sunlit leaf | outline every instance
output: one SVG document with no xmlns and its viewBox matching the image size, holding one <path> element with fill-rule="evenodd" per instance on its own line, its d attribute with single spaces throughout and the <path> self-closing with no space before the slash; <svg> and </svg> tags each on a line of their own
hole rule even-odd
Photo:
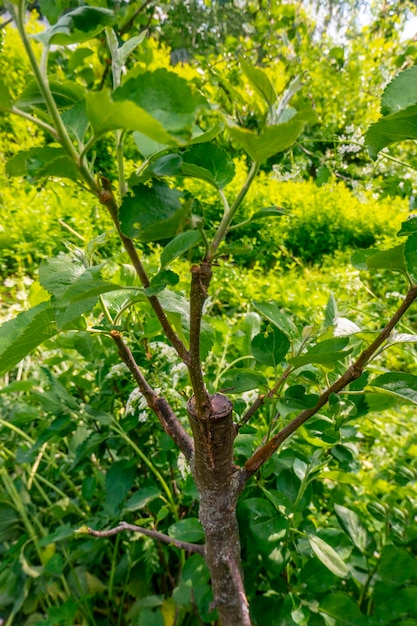
<svg viewBox="0 0 417 626">
<path fill-rule="evenodd" d="M 381 100 L 381 111 L 383 115 L 391 114 L 406 109 L 410 106 L 417 104 L 417 66 L 412 66 L 403 71 L 398 75 L 388 84 L 383 93 Z"/>
<path fill-rule="evenodd" d="M 131 101 L 138 107 L 146 112 L 171 134 L 184 138 L 190 138 L 193 125 L 197 113 L 204 103 L 202 97 L 192 91 L 187 81 L 176 74 L 161 67 L 153 72 L 143 72 L 135 78 L 130 78 L 112 94 L 115 102 L 121 102 Z M 140 131 L 151 136 L 144 129 L 135 128 Z M 163 143 L 164 139 L 153 138 Z"/>
<path fill-rule="evenodd" d="M 314 553 L 319 559 L 332 573 L 341 578 L 347 578 L 349 575 L 349 569 L 345 563 L 331 546 L 320 538 L 316 536 L 309 536 L 308 538 L 311 547 Z"/>
<path fill-rule="evenodd" d="M 99 136 L 113 130 L 120 129 L 138 131 L 157 142 L 163 144 L 175 145 L 175 141 L 159 121 L 151 116 L 147 111 L 128 99 L 124 100 L 120 99 L 116 102 L 113 98 L 109 89 L 103 89 L 105 90 L 89 93 L 86 100 L 86 110 L 88 119 L 96 136 Z"/>
<path fill-rule="evenodd" d="M 265 102 L 270 106 L 277 100 L 277 96 L 275 90 L 266 73 L 262 69 L 252 66 L 243 59 L 240 59 L 240 64 L 246 77 L 257 94 L 262 97 Z"/>
<path fill-rule="evenodd" d="M 9 176 L 29 176 L 34 179 L 38 179 L 50 177 L 68 178 L 72 180 L 78 180 L 79 176 L 78 170 L 75 163 L 68 156 L 63 148 L 45 146 L 47 147 L 35 147 L 28 150 L 17 152 L 6 164 L 6 171 Z"/>
<path fill-rule="evenodd" d="M 10 109 L 12 105 L 12 103 L 9 91 L 7 87 L 4 83 L 0 78 L 0 109 Z"/>
<path fill-rule="evenodd" d="M 368 149 L 371 158 L 375 159 L 380 151 L 384 148 L 393 144 L 406 140 L 417 140 L 417 105 L 413 105 L 405 109 L 381 118 L 375 123 L 370 126 L 365 136 L 365 143 Z"/>
<path fill-rule="evenodd" d="M 200 231 L 186 231 L 178 235 L 171 241 L 167 245 L 162 252 L 160 260 L 161 264 L 161 267 L 165 267 L 175 259 L 183 255 L 187 251 L 196 245 L 202 238 Z"/>
<path fill-rule="evenodd" d="M 221 189 L 227 185 L 233 178 L 235 173 L 235 169 L 233 161 L 227 152 L 221 148 L 213 144 L 198 144 L 190 147 L 182 154 L 183 164 L 182 169 L 184 174 L 201 178 Z M 192 166 L 197 166 L 199 171 L 193 171 Z"/>
<path fill-rule="evenodd" d="M 54 336 L 57 332 L 54 309 L 49 302 L 43 302 L 35 307 L 21 313 L 16 317 L 0 326 L 0 375 L 10 370 L 26 356 L 46 340 Z"/>
<path fill-rule="evenodd" d="M 60 82 L 56 80 L 50 80 L 49 85 L 52 95 L 56 104 L 59 109 L 68 108 L 84 100 L 86 96 L 85 89 L 78 84 L 70 81 Z M 29 109 L 33 107 L 45 109 L 46 107 L 44 98 L 39 88 L 37 81 L 31 80 L 25 87 L 23 91 L 18 98 L 15 104 L 19 109 Z"/>
<path fill-rule="evenodd" d="M 276 154 L 284 151 L 293 145 L 303 131 L 306 125 L 314 121 L 312 114 L 298 113 L 289 121 L 276 125 L 266 127 L 259 135 L 251 131 L 229 123 L 229 132 L 233 140 L 240 144 L 255 162 L 261 163 L 270 157 Z"/>
<path fill-rule="evenodd" d="M 289 359 L 289 363 L 298 367 L 298 366 L 311 363 L 315 363 L 329 366 L 333 366 L 338 361 L 350 354 L 351 349 L 345 350 L 344 349 L 348 344 L 348 337 L 337 337 L 335 338 L 322 341 L 309 348 L 305 353 Z"/>
<path fill-rule="evenodd" d="M 256 309 L 270 321 L 287 335 L 293 336 L 297 333 L 297 329 L 292 319 L 283 312 L 275 301 L 266 302 L 254 301 L 253 304 Z"/>
<path fill-rule="evenodd" d="M 34 37 L 45 44 L 69 45 L 86 41 L 93 38 L 97 35 L 107 26 L 111 25 L 114 21 L 114 12 L 104 8 L 83 6 L 63 15 L 56 24 Z"/>
<path fill-rule="evenodd" d="M 401 399 L 406 402 L 417 404 L 417 376 L 412 374 L 399 372 L 390 372 L 379 376 L 371 381 L 370 382 L 370 387 L 381 389 L 385 392 L 393 395 Z"/>
<path fill-rule="evenodd" d="M 335 504 L 334 509 L 339 522 L 342 527 L 349 536 L 355 546 L 363 553 L 365 553 L 370 539 L 367 530 L 359 517 L 355 512 L 348 508 L 339 504 Z"/>
</svg>

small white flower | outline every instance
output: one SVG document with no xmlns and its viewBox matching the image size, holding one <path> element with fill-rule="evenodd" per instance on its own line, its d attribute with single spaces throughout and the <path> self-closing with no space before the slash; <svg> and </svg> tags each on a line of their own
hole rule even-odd
<svg viewBox="0 0 417 626">
<path fill-rule="evenodd" d="M 122 376 L 122 375 L 128 371 L 128 369 L 125 363 L 123 361 L 112 366 L 107 374 L 105 378 L 109 379 Z"/>
<path fill-rule="evenodd" d="M 21 290 L 20 290 L 15 294 L 15 298 L 19 301 L 23 301 L 27 299 L 27 294 L 25 291 Z"/>
<path fill-rule="evenodd" d="M 140 391 L 139 388 L 135 388 L 131 393 L 127 401 L 125 409 L 125 415 L 134 415 L 137 410 L 138 412 L 138 420 L 141 424 L 147 421 L 148 417 L 147 403 L 145 398 Z"/>
</svg>

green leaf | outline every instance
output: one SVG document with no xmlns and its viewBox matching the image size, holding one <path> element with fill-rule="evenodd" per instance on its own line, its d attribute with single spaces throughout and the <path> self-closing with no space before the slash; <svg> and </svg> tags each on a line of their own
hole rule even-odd
<svg viewBox="0 0 417 626">
<path fill-rule="evenodd" d="M 257 94 L 263 98 L 270 108 L 276 101 L 277 97 L 275 90 L 266 73 L 259 68 L 253 67 L 243 59 L 240 59 L 240 63 L 243 71 L 246 77 Z"/>
<path fill-rule="evenodd" d="M 163 268 L 170 264 L 174 259 L 180 257 L 187 251 L 196 245 L 202 238 L 200 231 L 186 231 L 178 235 L 166 245 L 160 257 L 161 267 Z"/>
<path fill-rule="evenodd" d="M 351 597 L 346 594 L 339 592 L 334 592 L 327 595 L 320 604 L 320 611 L 329 615 L 334 619 L 337 626 L 365 626 L 365 620 L 357 605 Z"/>
<path fill-rule="evenodd" d="M 278 403 L 280 414 L 284 417 L 295 411 L 299 412 L 305 409 L 313 408 L 317 403 L 318 399 L 318 395 L 314 394 L 307 394 L 304 385 L 297 384 L 287 388 L 283 397 L 280 398 Z"/>
<path fill-rule="evenodd" d="M 381 99 L 381 113 L 384 115 L 395 113 L 411 106 L 417 104 L 417 66 L 412 66 L 402 72 L 389 83 L 385 89 Z"/>
<path fill-rule="evenodd" d="M 268 302 L 254 301 L 253 304 L 255 308 L 278 328 L 291 337 L 297 334 L 297 329 L 291 318 L 285 315 L 280 309 L 277 302 L 273 301 Z"/>
<path fill-rule="evenodd" d="M 146 36 L 146 30 L 140 34 L 129 39 L 118 49 L 117 54 L 118 62 L 120 66 L 123 66 L 130 55 L 144 40 Z"/>
<path fill-rule="evenodd" d="M 334 325 L 335 318 L 339 317 L 338 316 L 338 309 L 336 300 L 334 294 L 331 292 L 326 306 L 325 312 L 324 327 L 326 329 Z"/>
<path fill-rule="evenodd" d="M 417 578 L 417 562 L 414 556 L 404 549 L 391 545 L 385 545 L 382 551 L 378 568 L 378 574 L 385 582 L 391 585 L 398 586 L 403 585 L 413 578 Z"/>
<path fill-rule="evenodd" d="M 16 317 L 0 326 L 0 375 L 2 375 L 11 369 L 33 350 L 48 339 L 54 336 L 57 332 L 54 309 L 49 302 L 44 302 L 29 310 L 21 313 Z"/>
<path fill-rule="evenodd" d="M 253 355 L 257 361 L 265 365 L 276 367 L 284 358 L 290 347 L 290 342 L 286 334 L 274 326 L 271 330 L 264 333 L 259 333 L 252 339 L 251 346 L 251 350 Z"/>
<path fill-rule="evenodd" d="M 161 495 L 160 489 L 155 485 L 154 486 L 150 485 L 152 486 L 145 487 L 141 489 L 132 495 L 126 503 L 123 510 L 132 511 L 136 511 L 141 509 L 148 505 L 152 501 L 160 497 Z"/>
<path fill-rule="evenodd" d="M 85 100 L 66 110 L 60 115 L 65 126 L 76 138 L 79 142 L 83 142 L 89 125 L 89 122 L 87 118 Z"/>
<path fill-rule="evenodd" d="M 178 333 L 187 341 L 189 337 L 190 316 L 188 300 L 178 294 L 166 289 L 159 294 L 159 300 L 164 310 L 168 315 Z M 201 326 L 200 346 L 201 354 L 201 358 L 205 359 L 211 348 L 214 342 L 214 332 L 207 322 L 203 318 Z"/>
<path fill-rule="evenodd" d="M 329 366 L 335 365 L 337 361 L 342 359 L 351 353 L 351 349 L 344 350 L 349 341 L 348 337 L 338 337 L 319 342 L 314 346 L 309 348 L 304 354 L 288 359 L 289 363 L 297 367 L 301 365 L 313 363 Z"/>
<path fill-rule="evenodd" d="M 204 540 L 204 532 L 200 522 L 197 518 L 186 518 L 188 519 L 181 520 L 171 525 L 168 529 L 168 534 L 175 539 L 183 541 L 192 542 L 196 542 Z"/>
<path fill-rule="evenodd" d="M 86 90 L 78 84 L 68 81 L 64 82 L 60 82 L 56 80 L 50 80 L 49 84 L 52 95 L 58 108 L 61 109 L 68 108 L 84 100 L 86 96 Z M 38 84 L 35 80 L 31 80 L 25 87 L 15 104 L 19 108 L 25 110 L 33 107 L 46 109 L 45 100 L 39 88 Z"/>
<path fill-rule="evenodd" d="M 407 236 L 409 235 L 417 232 L 417 217 L 415 214 L 411 214 L 405 222 L 402 222 L 400 231 L 397 234 L 397 236 Z"/>
<path fill-rule="evenodd" d="M 354 544 L 362 553 L 366 553 L 367 547 L 370 540 L 367 530 L 357 514 L 350 509 L 341 505 L 335 504 L 334 509 L 339 522 L 342 527 L 349 536 Z"/>
<path fill-rule="evenodd" d="M 181 204 L 180 199 L 183 194 L 179 191 L 171 188 L 159 181 L 154 181 L 153 187 L 139 185 L 133 188 L 134 196 L 125 196 L 119 211 L 119 217 L 122 231 L 127 237 L 136 238 L 143 242 L 155 241 L 175 237 L 179 227 L 184 221 L 189 209 L 188 204 Z"/>
<path fill-rule="evenodd" d="M 405 274 L 406 272 L 406 266 L 404 256 L 404 243 L 387 250 L 379 252 L 369 257 L 366 262 L 369 269 L 387 269 L 400 271 Z"/>
<path fill-rule="evenodd" d="M 272 156 L 276 154 L 284 151 L 293 145 L 304 130 L 305 126 L 313 121 L 311 114 L 297 113 L 292 119 L 286 122 L 272 126 L 266 127 L 259 135 L 249 130 L 245 129 L 229 124 L 229 132 L 233 140 L 239 143 L 255 162 L 261 163 Z"/>
<path fill-rule="evenodd" d="M 210 129 L 203 132 L 199 127 L 195 126 L 193 128 L 193 133 L 191 138 L 188 142 L 188 145 L 193 145 L 203 143 L 210 141 L 216 137 L 224 128 L 223 124 L 219 123 L 214 126 Z"/>
<path fill-rule="evenodd" d="M 164 150 L 169 149 L 170 145 L 158 142 L 150 138 L 141 132 L 136 131 L 132 133 L 134 141 L 140 152 L 145 159 L 148 159 L 152 156 L 164 151 Z"/>
<path fill-rule="evenodd" d="M 68 255 L 60 255 L 62 256 L 47 259 L 42 262 L 39 269 L 39 281 L 42 287 L 47 290 L 50 294 L 58 299 L 62 298 L 66 290 L 85 272 L 85 268 L 80 262 L 76 262 Z"/>
<path fill-rule="evenodd" d="M 368 270 L 367 262 L 370 257 L 376 254 L 379 250 L 371 249 L 361 249 L 363 250 L 358 250 L 351 255 L 351 261 L 354 267 L 361 270 Z"/>
<path fill-rule="evenodd" d="M 182 172 L 182 158 L 177 154 L 168 154 L 161 157 L 155 161 L 149 166 L 149 170 L 157 177 L 172 176 L 180 175 Z M 143 174 L 147 175 L 147 171 Z"/>
<path fill-rule="evenodd" d="M 397 372 L 392 372 L 390 373 L 382 374 L 370 382 L 370 387 L 373 388 L 381 389 L 385 392 L 410 403 L 417 404 L 417 376 L 412 374 Z"/>
<path fill-rule="evenodd" d="M 50 177 L 68 178 L 76 181 L 79 177 L 77 168 L 75 164 L 67 155 L 64 149 L 46 146 L 48 147 L 35 147 L 25 151 L 21 151 L 14 155 L 6 164 L 6 173 L 10 176 L 29 176 L 35 179 Z"/>
<path fill-rule="evenodd" d="M 385 116 L 370 126 L 365 136 L 365 144 L 367 147 L 371 158 L 375 159 L 380 151 L 387 146 L 406 140 L 417 140 L 417 104 L 395 113 Z"/>
<path fill-rule="evenodd" d="M 5 85 L 4 81 L 0 79 L 0 109 L 7 110 L 11 109 L 12 105 L 12 103 L 8 87 Z"/>
<path fill-rule="evenodd" d="M 105 507 L 109 509 L 113 515 L 117 512 L 120 505 L 123 501 L 132 487 L 135 477 L 136 472 L 134 466 L 125 460 L 121 460 L 113 463 L 110 467 L 106 474 L 105 487 Z"/>
<path fill-rule="evenodd" d="M 262 387 L 267 387 L 267 379 L 260 373 L 249 369 L 241 368 L 239 369 L 228 370 L 227 377 L 222 383 L 222 387 L 226 389 L 228 394 L 240 393 L 254 389 L 258 389 Z"/>
<path fill-rule="evenodd" d="M 408 273 L 414 284 L 417 284 L 417 232 L 408 237 L 405 243 L 404 250 L 404 255 L 406 267 Z"/>
<path fill-rule="evenodd" d="M 168 286 L 173 286 L 179 283 L 179 276 L 171 270 L 162 270 L 153 276 L 148 287 L 144 289 L 144 293 L 148 297 L 159 293 L 164 290 Z"/>
<path fill-rule="evenodd" d="M 187 149 L 182 155 L 183 163 L 182 170 L 185 175 L 192 176 L 205 180 L 221 190 L 233 179 L 235 172 L 234 164 L 228 153 L 221 148 L 213 144 L 197 144 Z"/>
<path fill-rule="evenodd" d="M 255 498 L 246 498 L 240 505 L 238 510 L 239 518 L 244 526 L 248 528 L 251 537 L 253 541 L 260 549 L 269 553 L 279 542 L 285 536 L 288 526 L 288 520 L 283 516 L 278 514 L 277 510 L 267 499 L 254 497 Z"/>
<path fill-rule="evenodd" d="M 57 45 L 67 45 L 84 42 L 97 36 L 105 27 L 113 24 L 114 20 L 114 12 L 107 9 L 96 7 L 84 6 L 76 9 L 62 16 L 55 25 L 49 28 L 34 37 L 46 45 L 56 44 Z"/>
<path fill-rule="evenodd" d="M 100 136 L 112 130 L 121 129 L 139 131 L 145 135 L 158 143 L 172 145 L 176 143 L 172 136 L 165 130 L 162 124 L 148 113 L 145 109 L 141 108 L 128 99 L 116 101 L 113 99 L 109 88 L 98 92 L 89 92 L 86 101 L 86 110 L 88 119 L 96 136 Z"/>
<path fill-rule="evenodd" d="M 48 20 L 49 24 L 55 24 L 62 13 L 65 6 L 65 0 L 39 0 L 39 5 L 41 10 L 41 14 Z"/>
<path fill-rule="evenodd" d="M 128 79 L 124 85 L 115 90 L 112 97 L 115 102 L 130 101 L 145 111 L 170 133 L 182 139 L 190 138 L 195 118 L 198 112 L 205 102 L 200 95 L 194 93 L 185 79 L 161 67 L 153 72 L 146 71 L 134 78 Z M 136 128 L 138 130 L 150 136 L 144 129 Z M 165 139 L 152 138 L 164 143 Z"/>
<path fill-rule="evenodd" d="M 91 268 L 85 269 L 81 263 L 74 263 L 69 256 L 65 256 L 45 260 L 41 263 L 39 274 L 40 283 L 53 297 L 52 303 L 55 309 L 58 329 L 62 329 L 78 319 L 84 314 L 92 310 L 96 303 L 99 294 L 121 289 L 121 286 L 101 280 L 97 268 Z"/>
<path fill-rule="evenodd" d="M 281 217 L 287 214 L 287 211 L 283 208 L 275 206 L 269 206 L 271 207 L 266 207 L 258 211 L 251 215 L 250 220 L 253 221 L 264 218 L 271 217 Z"/>
<path fill-rule="evenodd" d="M 349 575 L 349 569 L 345 563 L 331 546 L 320 538 L 316 536 L 309 536 L 308 539 L 311 547 L 314 553 L 319 559 L 332 573 L 341 578 L 347 578 Z"/>
</svg>

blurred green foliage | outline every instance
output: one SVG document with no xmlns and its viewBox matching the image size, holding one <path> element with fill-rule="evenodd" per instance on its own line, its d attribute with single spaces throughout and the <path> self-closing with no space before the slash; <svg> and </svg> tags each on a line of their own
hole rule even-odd
<svg viewBox="0 0 417 626">
<path fill-rule="evenodd" d="M 123 520 L 173 533 L 188 518 L 195 533 L 198 496 L 186 466 L 170 439 L 151 418 L 108 338 L 96 333 L 70 331 L 50 340 L 6 379 L 0 394 L 0 616 L 8 626 L 107 626 L 193 626 L 214 623 L 208 570 L 198 555 L 189 556 L 139 535 L 107 538 L 75 537 L 73 531 L 84 523 L 101 529 Z M 276 54 L 275 64 L 266 70 L 281 88 L 295 71 L 308 71 L 311 94 L 323 126 L 289 156 L 268 164 L 241 207 L 241 226 L 232 231 L 227 242 L 245 246 L 225 250 L 218 261 L 206 310 L 213 314 L 214 348 L 206 364 L 212 392 L 221 390 L 231 363 L 237 368 L 253 369 L 252 339 L 258 332 L 271 333 L 271 325 L 256 312 L 252 302 L 273 300 L 298 329 L 300 342 L 322 329 L 331 293 L 338 303 L 338 314 L 368 331 L 377 331 L 401 298 L 403 279 L 378 270 L 371 278 L 350 265 L 350 251 L 392 239 L 406 215 L 413 184 L 402 197 L 375 202 L 375 188 L 367 191 L 371 167 L 365 154 L 336 152 L 347 125 L 366 126 L 377 114 L 377 99 L 384 78 L 396 64 L 414 62 L 417 50 L 403 46 L 382 16 L 357 39 L 349 39 L 350 55 L 329 40 L 310 46 L 311 23 L 290 4 L 275 8 L 281 37 L 265 37 L 277 25 L 259 12 L 256 25 L 263 40 L 228 32 L 230 53 L 250 52 L 266 62 Z M 363 379 L 342 401 L 326 408 L 265 465 L 240 500 L 239 512 L 246 583 L 256 626 L 291 624 L 318 626 L 347 623 L 377 626 L 415 623 L 417 526 L 415 517 L 417 468 L 416 415 L 413 406 L 395 410 L 388 396 L 370 399 Z M 36 298 L 36 282 L 29 295 L 29 283 L 41 259 L 85 244 L 111 226 L 94 200 L 62 183 L 9 181 L 0 173 L 0 266 L 3 300 L 0 314 L 7 316 Z M 137 363 L 149 373 L 149 382 L 167 397 L 185 425 L 184 397 L 191 393 L 186 372 L 165 340 L 147 305 L 140 304 L 129 315 L 136 329 L 129 337 Z M 241 82 L 235 57 L 198 73 L 192 65 L 175 68 L 227 105 L 229 82 L 239 94 L 237 112 L 246 122 L 259 123 L 253 95 Z M 242 463 L 261 442 L 278 428 L 276 400 L 262 406 L 255 426 L 244 426 L 236 440 L 236 461 Z M 106 80 L 104 53 L 94 48 L 71 67 L 64 52 L 53 53 L 58 76 L 70 71 L 91 88 Z M 43 137 L 22 119 L 1 119 L 0 147 L 3 155 L 41 144 Z M 20 93 L 27 74 L 14 31 L 6 30 L 0 66 L 10 88 Z M 130 288 L 135 282 L 131 267 L 112 236 L 99 255 L 105 277 Z M 417 373 L 414 343 L 394 348 L 372 366 L 378 372 L 387 368 Z M 189 181 L 183 186 L 197 197 L 192 210 L 212 225 L 219 212 L 210 186 Z M 302 367 L 293 380 L 307 397 L 320 392 L 320 376 L 330 378 L 343 367 L 339 363 L 334 373 L 321 366 Z M 170 65 L 169 51 L 149 40 L 135 59 L 151 68 Z M 317 555 L 320 540 L 339 555 L 348 572 L 343 578 L 327 567 Z M 112 172 L 113 147 L 105 142 L 97 148 L 97 174 Z M 224 191 L 232 198 L 246 175 L 246 163 L 236 149 L 236 179 Z M 247 222 L 256 211 L 273 206 L 285 208 L 286 216 Z M 145 265 L 150 272 L 158 270 L 159 246 L 148 246 Z M 250 391 L 235 401 L 235 419 L 240 419 L 254 394 Z M 104 297 L 114 313 L 126 305 L 125 293 Z M 415 333 L 417 318 L 412 311 L 400 331 Z M 197 52 L 215 48 L 218 39 L 209 33 Z M 142 162 L 139 153 L 129 144 L 132 171 Z M 399 169 L 387 169 L 393 196 Z M 181 16 L 191 3 L 171 5 L 171 12 Z M 172 265 L 181 277 L 187 274 L 183 260 Z M 272 367 L 257 364 L 266 378 L 273 379 Z M 174 42 L 167 23 L 159 36 Z M 97 307 L 92 318 L 99 326 L 104 320 Z M 184 293 L 189 285 L 182 277 L 177 288 Z M 286 408 L 300 398 L 287 396 Z M 139 25 L 148 23 L 145 12 Z"/>
</svg>

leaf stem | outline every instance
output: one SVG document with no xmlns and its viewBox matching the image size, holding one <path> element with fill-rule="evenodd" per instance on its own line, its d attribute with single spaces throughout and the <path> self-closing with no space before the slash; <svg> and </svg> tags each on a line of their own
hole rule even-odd
<svg viewBox="0 0 417 626">
<path fill-rule="evenodd" d="M 57 141 L 59 140 L 59 136 L 55 128 L 47 123 L 16 107 L 12 106 L 9 110 L 12 114 L 19 116 L 36 125 L 40 128 L 47 132 Z"/>
<path fill-rule="evenodd" d="M 230 224 L 244 199 L 259 169 L 260 164 L 254 161 L 251 165 L 247 178 L 235 200 L 230 209 L 226 203 L 225 207 L 224 215 L 211 243 L 205 260 L 208 262 L 212 261 L 219 246 L 227 234 Z"/>
<path fill-rule="evenodd" d="M 60 116 L 59 112 L 52 94 L 45 73 L 47 68 L 39 66 L 32 47 L 24 27 L 24 21 L 25 1 L 21 0 L 16 11 L 9 4 L 9 9 L 14 18 L 19 34 L 21 38 L 37 83 L 55 127 L 61 144 L 73 161 L 78 165 L 79 163 L 79 156 L 73 145 Z M 44 66 L 44 60 L 45 54 L 44 52 L 42 65 Z"/>
</svg>

